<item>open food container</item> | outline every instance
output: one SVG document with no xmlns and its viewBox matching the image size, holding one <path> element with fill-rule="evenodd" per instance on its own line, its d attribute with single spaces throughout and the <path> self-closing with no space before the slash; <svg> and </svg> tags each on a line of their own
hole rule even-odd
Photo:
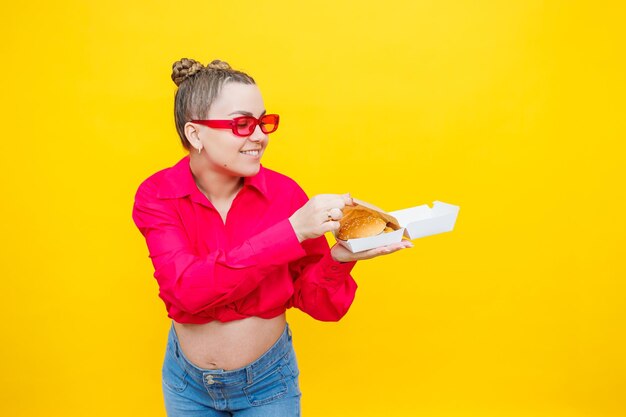
<svg viewBox="0 0 626 417">
<path fill-rule="evenodd" d="M 335 237 L 338 243 L 354 253 L 401 242 L 403 237 L 410 240 L 441 233 L 448 232 L 453 230 L 460 207 L 458 206 L 434 200 L 431 207 L 427 204 L 390 212 L 386 212 L 379 208 L 368 203 L 353 198 L 354 203 L 375 211 L 395 230 L 368 237 L 343 240 Z"/>
</svg>

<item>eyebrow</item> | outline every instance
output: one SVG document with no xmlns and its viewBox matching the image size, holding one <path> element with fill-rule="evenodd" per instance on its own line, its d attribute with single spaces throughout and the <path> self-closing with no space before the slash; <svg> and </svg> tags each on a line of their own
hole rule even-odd
<svg viewBox="0 0 626 417">
<path fill-rule="evenodd" d="M 232 115 L 239 113 L 248 116 L 253 116 L 253 114 L 251 112 L 240 110 L 233 112 L 229 114 L 229 116 Z M 263 110 L 263 112 L 261 114 L 262 117 L 266 112 L 266 110 Z"/>
</svg>

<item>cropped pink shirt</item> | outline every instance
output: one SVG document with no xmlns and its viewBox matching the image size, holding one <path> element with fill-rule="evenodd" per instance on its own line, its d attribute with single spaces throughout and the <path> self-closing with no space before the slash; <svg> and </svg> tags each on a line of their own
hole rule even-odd
<svg viewBox="0 0 626 417">
<path fill-rule="evenodd" d="M 299 242 L 288 218 L 308 201 L 306 194 L 293 179 L 263 167 L 254 177 L 244 177 L 244 184 L 232 203 L 225 222 L 212 204 L 197 188 L 189 166 L 189 155 L 173 166 L 156 173 L 141 183 L 136 193 L 132 216 L 136 225 L 145 238 L 159 287 L 159 296 L 164 301 L 169 317 L 180 323 L 205 323 L 215 320 L 223 322 L 254 316 L 270 318 L 280 315 L 291 307 L 297 307 L 319 321 L 337 321 L 346 314 L 354 298 L 357 286 L 350 273 L 356 262 L 341 263 L 332 259 L 327 241 L 324 236 Z"/>
</svg>

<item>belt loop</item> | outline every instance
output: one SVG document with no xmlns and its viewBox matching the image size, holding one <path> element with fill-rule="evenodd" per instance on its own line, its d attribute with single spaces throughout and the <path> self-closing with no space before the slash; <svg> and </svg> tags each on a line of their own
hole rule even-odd
<svg viewBox="0 0 626 417">
<path fill-rule="evenodd" d="M 247 384 L 252 384 L 253 380 L 252 368 L 249 366 L 246 368 Z"/>
</svg>

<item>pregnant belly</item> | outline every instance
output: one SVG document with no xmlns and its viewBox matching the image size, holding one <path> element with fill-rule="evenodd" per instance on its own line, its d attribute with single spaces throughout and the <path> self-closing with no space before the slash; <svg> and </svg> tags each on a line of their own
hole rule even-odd
<svg viewBox="0 0 626 417">
<path fill-rule="evenodd" d="M 254 317 L 223 323 L 218 321 L 214 321 L 204 324 L 182 324 L 174 321 L 174 327 L 183 353 L 190 362 L 198 367 L 206 369 L 218 369 L 231 370 L 243 367 L 253 362 L 269 349 L 278 339 L 284 330 L 286 323 L 285 313 L 271 319 L 265 319 Z"/>
</svg>

